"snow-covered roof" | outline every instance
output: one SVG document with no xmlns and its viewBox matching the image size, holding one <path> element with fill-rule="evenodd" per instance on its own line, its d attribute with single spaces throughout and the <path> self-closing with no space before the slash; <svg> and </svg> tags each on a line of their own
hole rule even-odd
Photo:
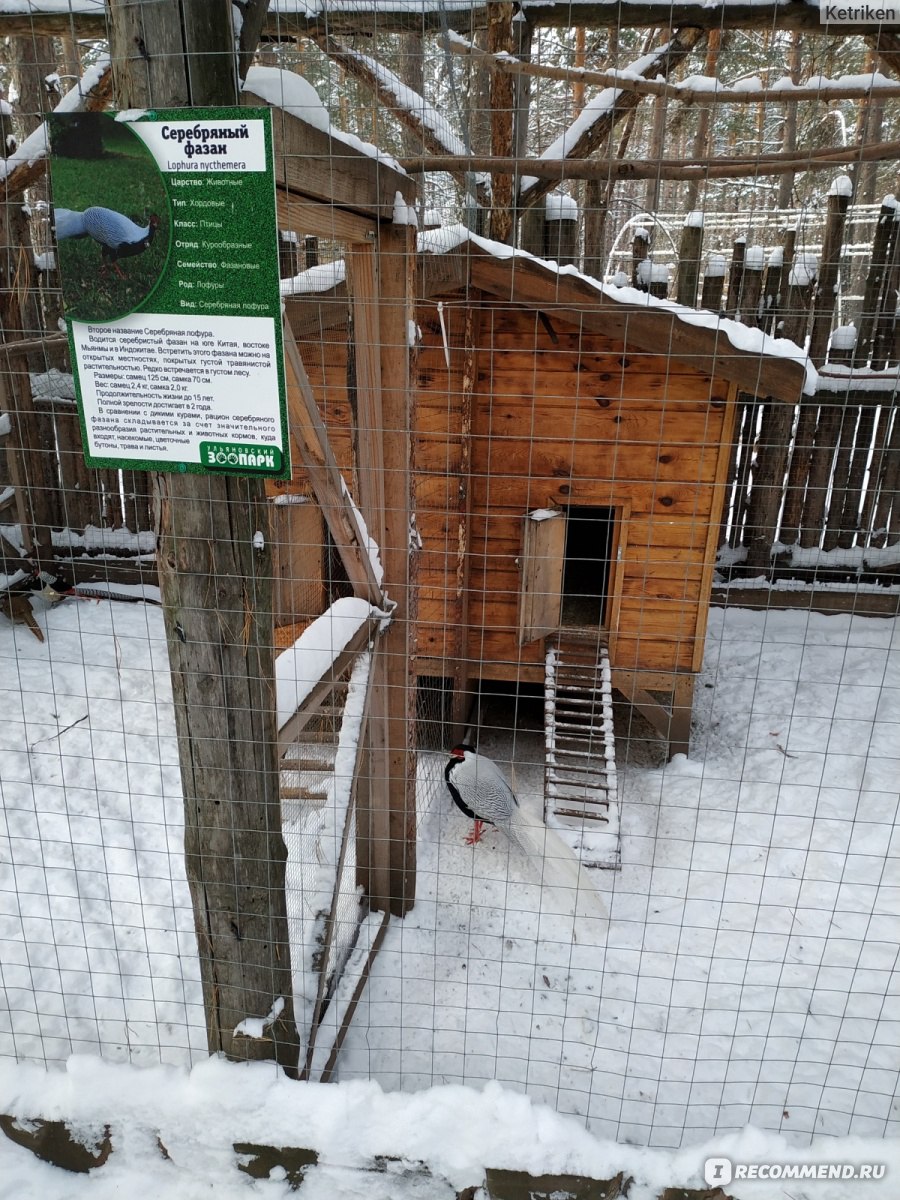
<svg viewBox="0 0 900 1200">
<path fill-rule="evenodd" d="M 580 272 L 576 267 L 538 259 L 524 251 L 477 236 L 461 225 L 423 232 L 419 237 L 420 253 L 442 255 L 465 250 L 473 280 L 478 279 L 478 260 L 509 265 L 509 299 L 551 313 L 554 308 L 578 312 L 586 317 L 600 309 L 628 317 L 628 342 L 698 364 L 704 359 L 703 368 L 740 385 L 742 389 L 794 402 L 803 394 L 815 394 L 819 377 L 804 351 L 797 344 L 708 311 L 692 309 L 668 300 L 655 298 L 637 289 L 604 283 Z"/>
</svg>

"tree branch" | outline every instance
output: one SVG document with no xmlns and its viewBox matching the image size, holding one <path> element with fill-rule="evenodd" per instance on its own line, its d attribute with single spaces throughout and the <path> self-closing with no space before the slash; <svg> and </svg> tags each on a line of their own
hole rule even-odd
<svg viewBox="0 0 900 1200">
<path fill-rule="evenodd" d="M 626 160 L 587 158 L 516 158 L 470 157 L 462 160 L 446 156 L 400 160 L 403 168 L 410 173 L 419 173 L 458 170 L 489 171 L 495 170 L 516 171 L 553 183 L 565 179 L 644 179 L 657 177 L 674 180 L 737 178 L 758 175 L 775 175 L 792 171 L 827 169 L 863 161 L 885 161 L 900 157 L 900 140 L 781 154 L 697 160 L 690 159 Z"/>
<path fill-rule="evenodd" d="M 12 155 L 0 164 L 0 203 L 10 201 L 19 196 L 43 174 L 46 168 L 48 143 L 47 126 L 43 122 L 16 150 Z M 54 112 L 100 111 L 106 107 L 112 95 L 112 75 L 108 61 L 101 69 L 91 68 L 58 104 Z"/>
<path fill-rule="evenodd" d="M 592 105 L 588 104 L 574 125 L 550 148 L 563 150 L 564 159 L 588 156 L 605 141 L 617 123 L 638 105 L 642 97 L 637 92 L 625 92 L 617 87 L 609 93 L 601 93 L 595 98 L 596 114 L 593 120 L 585 123 Z M 665 76 L 692 51 L 706 35 L 706 31 L 699 28 L 689 28 L 676 31 L 670 40 L 632 65 L 632 71 L 643 77 Z M 542 199 L 554 186 L 554 177 L 531 172 L 539 177 L 520 189 L 519 202 L 520 209 L 530 207 Z"/>
<path fill-rule="evenodd" d="M 508 55 L 493 55 L 452 31 L 442 41 L 450 53 L 479 59 L 493 70 L 515 75 L 527 75 L 573 83 L 573 87 L 588 85 L 616 88 L 620 91 L 677 100 L 683 103 L 710 106 L 721 103 L 738 104 L 761 104 L 773 102 L 789 104 L 811 101 L 886 99 L 900 97 L 900 84 L 893 84 L 882 75 L 873 75 L 871 85 L 844 84 L 842 79 L 823 80 L 820 86 L 796 86 L 788 76 L 772 85 L 755 89 L 722 87 L 716 77 L 698 77 L 707 80 L 709 86 L 693 86 L 656 79 L 638 79 L 615 70 L 599 71 L 576 67 L 570 68 L 525 62 Z M 898 58 L 900 62 L 900 39 L 896 38 Z"/>
</svg>

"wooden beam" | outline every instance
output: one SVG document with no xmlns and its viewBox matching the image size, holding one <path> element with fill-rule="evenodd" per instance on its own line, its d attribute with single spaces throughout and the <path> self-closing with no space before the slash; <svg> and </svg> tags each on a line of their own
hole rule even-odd
<svg viewBox="0 0 900 1200">
<path fill-rule="evenodd" d="M 367 537 L 340 471 L 290 326 L 285 324 L 285 361 L 290 432 L 302 460 L 313 490 L 355 593 L 377 608 L 385 608 L 382 590 L 367 548 Z"/>
<path fill-rule="evenodd" d="M 766 0 L 758 5 L 749 0 L 713 6 L 699 1 L 670 3 L 661 15 L 659 4 L 648 0 L 619 0 L 616 4 L 595 0 L 579 3 L 576 15 L 569 0 L 523 1 L 521 8 L 536 27 L 570 28 L 574 19 L 587 29 L 658 27 L 662 16 L 671 24 L 716 28 L 759 29 L 796 29 L 833 37 L 872 36 L 872 25 L 859 23 L 821 24 L 818 7 L 799 0 Z M 412 5 L 401 0 L 373 0 L 365 8 L 322 6 L 299 10 L 295 0 L 271 0 L 262 29 L 262 38 L 282 42 L 332 31 L 343 34 L 377 34 L 402 32 L 437 33 L 449 28 L 465 33 L 486 26 L 486 2 L 448 7 L 437 3 Z M 43 12 L 40 0 L 36 0 L 27 11 L 0 11 L 0 36 L 33 36 L 37 33 L 100 40 L 106 36 L 108 15 L 103 9 L 74 0 L 64 11 L 48 6 Z"/>
<path fill-rule="evenodd" d="M 395 606 L 390 627 L 380 636 L 370 686 L 367 802 L 359 808 L 358 863 L 372 906 L 401 916 L 411 908 L 415 895 L 416 835 L 414 726 L 415 716 L 415 679 L 412 654 L 415 593 L 410 548 L 411 492 L 410 446 L 414 422 L 410 376 L 409 323 L 413 316 L 412 295 L 415 232 L 410 225 L 383 225 L 378 244 L 379 313 L 382 404 L 381 455 L 384 466 L 384 544 L 382 548 L 387 599 Z"/>
<path fill-rule="evenodd" d="M 701 160 L 688 159 L 630 160 L 606 158 L 512 158 L 498 159 L 491 156 L 472 156 L 462 159 L 451 156 L 406 158 L 399 164 L 410 173 L 435 173 L 463 169 L 473 171 L 514 171 L 533 176 L 549 184 L 564 179 L 638 179 L 695 180 L 739 178 L 827 169 L 861 162 L 894 160 L 900 157 L 900 141 L 865 143 L 755 156 L 738 156 Z"/>
<path fill-rule="evenodd" d="M 341 67 L 346 73 L 369 88 L 388 112 L 413 135 L 427 152 L 436 154 L 447 153 L 452 144 L 437 134 L 432 126 L 423 119 L 423 111 L 433 108 L 424 98 L 415 94 L 410 87 L 374 59 L 340 43 L 328 33 L 314 35 L 313 39 L 326 56 Z M 491 202 L 484 180 L 476 184 L 479 203 L 486 206 Z M 465 188 L 465 173 L 456 176 L 457 182 Z M 414 140 L 409 148 L 416 148 Z M 454 141 L 463 142 L 454 136 Z"/>
<path fill-rule="evenodd" d="M 299 233 L 337 241 L 361 242 L 375 237 L 377 221 L 331 204 L 311 201 L 285 187 L 277 187 L 276 193 L 279 227 L 290 229 Z"/>
<path fill-rule="evenodd" d="M 277 186 L 301 197 L 388 221 L 392 221 L 397 192 L 407 204 L 415 204 L 415 181 L 391 166 L 390 156 L 380 155 L 377 159 L 350 144 L 301 120 L 282 109 L 269 105 L 250 91 L 241 92 L 241 103 L 251 106 L 272 108 Z"/>
<path fill-rule="evenodd" d="M 611 106 L 584 128 L 575 127 L 567 141 L 565 158 L 587 157 L 604 144 L 617 124 L 640 103 L 641 98 L 637 93 L 618 92 Z M 701 27 L 678 28 L 668 41 L 653 52 L 652 57 L 646 56 L 634 65 L 642 76 L 664 77 L 684 60 L 706 35 Z M 554 178 L 539 178 L 519 190 L 518 203 L 521 208 L 530 207 L 545 197 L 556 185 Z"/>
</svg>

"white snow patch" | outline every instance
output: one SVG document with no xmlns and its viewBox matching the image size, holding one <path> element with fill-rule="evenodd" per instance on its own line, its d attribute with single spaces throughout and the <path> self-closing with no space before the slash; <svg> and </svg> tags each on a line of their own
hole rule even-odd
<svg viewBox="0 0 900 1200">
<path fill-rule="evenodd" d="M 856 345 L 857 339 L 857 330 L 855 325 L 851 323 L 850 324 L 838 327 L 832 331 L 830 339 L 830 345 L 832 349 L 849 350 L 853 349 Z"/>
<path fill-rule="evenodd" d="M 293 277 L 280 280 L 280 292 L 282 297 L 321 293 L 334 289 L 346 280 L 346 269 L 344 260 L 340 259 L 329 263 L 310 268 Z"/>
<path fill-rule="evenodd" d="M 270 67 L 250 66 L 242 89 L 253 93 L 274 107 L 281 109 L 301 119 L 318 130 L 327 133 L 331 131 L 330 117 L 315 88 L 304 78 L 296 73 Z"/>
<path fill-rule="evenodd" d="M 393 224 L 410 225 L 414 227 L 418 228 L 418 217 L 414 206 L 408 205 L 399 189 L 395 194 L 393 210 Z"/>
<path fill-rule="evenodd" d="M 704 224 L 704 214 L 702 210 L 695 210 L 687 214 L 684 219 L 683 226 L 686 228 L 703 228 Z"/>
<path fill-rule="evenodd" d="M 298 710 L 314 686 L 321 680 L 352 638 L 373 614 L 367 601 L 354 597 L 342 597 L 335 601 L 325 613 L 315 619 L 301 634 L 293 646 L 278 655 L 275 662 L 277 720 L 279 729 Z"/>
<path fill-rule="evenodd" d="M 840 174 L 832 181 L 827 194 L 831 196 L 852 197 L 853 187 L 851 178 L 845 174 Z"/>
<path fill-rule="evenodd" d="M 265 1017 L 248 1017 L 241 1020 L 233 1030 L 233 1037 L 241 1036 L 259 1039 L 264 1037 L 266 1029 L 273 1025 L 285 1008 L 285 999 L 280 996 L 275 999 L 270 1010 Z"/>
<path fill-rule="evenodd" d="M 562 192 L 551 192 L 545 198 L 545 220 L 550 221 L 578 221 L 578 205 L 574 198 Z"/>
<path fill-rule="evenodd" d="M 764 266 L 765 258 L 765 252 L 763 246 L 755 244 L 748 247 L 745 252 L 744 261 L 744 266 L 747 271 L 762 271 Z"/>
<path fill-rule="evenodd" d="M 708 257 L 705 269 L 705 276 L 711 278 L 719 278 L 725 276 L 727 269 L 727 262 L 725 256 L 717 253 L 713 253 Z"/>
</svg>

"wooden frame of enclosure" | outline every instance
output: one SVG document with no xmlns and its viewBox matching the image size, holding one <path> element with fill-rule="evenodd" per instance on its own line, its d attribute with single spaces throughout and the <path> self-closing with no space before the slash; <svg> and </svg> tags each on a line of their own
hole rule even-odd
<svg viewBox="0 0 900 1200">
<path fill-rule="evenodd" d="M 457 722 L 462 722 L 470 678 L 542 682 L 546 636 L 560 632 L 563 543 L 558 532 L 529 555 L 525 524 L 529 511 L 601 506 L 616 513 L 604 626 L 592 632 L 608 643 L 614 685 L 650 720 L 677 753 L 688 749 L 693 682 L 701 663 L 738 391 L 797 403 L 807 375 L 802 361 L 735 347 L 713 319 L 693 322 L 673 305 L 621 302 L 594 283 L 521 254 L 494 255 L 479 239 L 463 238 L 452 251 L 419 256 L 416 323 L 420 331 L 413 459 L 416 522 L 422 545 L 417 571 L 416 672 L 453 680 Z M 335 438 L 349 460 L 346 376 L 346 292 L 341 284 L 328 294 L 289 298 L 286 306 Z"/>
<path fill-rule="evenodd" d="M 329 134 L 276 107 L 273 112 L 279 226 L 345 242 L 348 261 L 353 263 L 355 327 L 363 332 L 364 352 L 358 357 L 355 480 L 342 474 L 327 425 L 313 392 L 288 319 L 285 328 L 286 370 L 291 440 L 355 595 L 368 601 L 374 615 L 326 678 L 312 689 L 304 705 L 282 731 L 282 740 L 301 728 L 330 691 L 331 684 L 371 643 L 373 656 L 365 714 L 363 769 L 354 781 L 359 875 L 371 907 L 401 915 L 412 905 L 415 892 L 415 774 L 409 723 L 410 671 L 410 607 L 413 597 L 409 582 L 410 463 L 407 430 L 410 424 L 409 323 L 412 302 L 413 232 L 408 225 L 393 223 L 398 195 L 405 203 L 414 201 L 414 184 L 408 177 Z M 275 543 L 290 538 L 296 514 L 293 506 L 274 506 Z M 247 104 L 265 104 L 251 93 L 243 93 Z M 381 570 L 370 548 L 370 538 L 377 544 Z M 383 631 L 375 633 L 374 616 L 382 618 Z"/>
</svg>

